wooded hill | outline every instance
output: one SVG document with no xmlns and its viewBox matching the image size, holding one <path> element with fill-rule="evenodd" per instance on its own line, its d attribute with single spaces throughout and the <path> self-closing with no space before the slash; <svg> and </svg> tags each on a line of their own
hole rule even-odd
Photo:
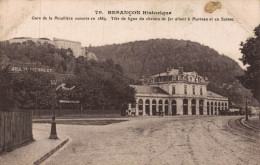
<svg viewBox="0 0 260 165">
<path fill-rule="evenodd" d="M 230 98 L 230 101 L 237 105 L 244 106 L 245 95 L 251 97 L 250 90 L 245 89 L 234 77 L 245 73 L 244 72 L 237 62 L 224 55 L 221 55 L 213 49 L 195 42 L 182 40 L 166 39 L 152 39 L 154 40 L 132 42 L 121 44 L 117 44 L 94 47 L 87 47 L 87 51 L 94 52 L 99 60 L 111 59 L 122 67 L 125 73 L 129 78 L 138 79 L 142 77 L 142 76 L 147 77 L 161 72 L 165 72 L 168 67 L 173 68 L 183 67 L 185 72 L 196 71 L 199 75 L 204 76 L 209 78 L 210 82 L 207 89 L 214 92 Z"/>
<path fill-rule="evenodd" d="M 55 88 L 51 84 L 50 80 L 57 80 L 57 85 L 64 83 L 66 84 L 68 88 L 75 86 L 73 90 L 69 91 L 60 89 L 56 91 L 57 95 L 57 100 L 72 100 L 79 101 L 83 109 L 90 110 L 125 110 L 130 102 L 135 102 L 135 90 L 129 86 L 128 79 L 124 76 L 123 71 L 120 65 L 116 64 L 111 60 L 101 61 L 89 60 L 85 57 L 81 56 L 76 59 L 71 49 L 59 49 L 47 43 L 41 44 L 30 41 L 22 43 L 18 43 L 0 42 L 0 111 L 13 110 L 15 106 L 20 109 L 50 109 L 52 104 L 53 97 L 52 93 Z M 29 64 L 35 67 L 51 68 L 54 71 L 46 73 L 32 70 L 29 65 L 27 69 L 19 69 L 16 71 L 12 71 L 12 67 L 21 68 L 28 65 Z"/>
</svg>

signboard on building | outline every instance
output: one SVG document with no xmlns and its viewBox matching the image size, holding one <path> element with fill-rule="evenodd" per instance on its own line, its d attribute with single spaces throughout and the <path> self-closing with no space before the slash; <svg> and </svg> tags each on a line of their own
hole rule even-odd
<svg viewBox="0 0 260 165">
<path fill-rule="evenodd" d="M 16 72 L 28 72 L 26 71 L 41 72 L 48 73 L 53 72 L 53 69 L 49 68 L 38 63 L 30 62 L 13 61 L 11 63 L 11 71 Z"/>
</svg>

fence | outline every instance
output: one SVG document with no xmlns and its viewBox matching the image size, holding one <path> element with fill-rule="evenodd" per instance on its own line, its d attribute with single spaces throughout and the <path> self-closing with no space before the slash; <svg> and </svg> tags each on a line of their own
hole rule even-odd
<svg viewBox="0 0 260 165">
<path fill-rule="evenodd" d="M 0 153 L 7 151 L 9 151 L 33 140 L 32 127 L 32 115 L 31 111 L 27 111 L 25 112 L 0 112 Z"/>
<path fill-rule="evenodd" d="M 120 117 L 121 115 L 121 111 L 119 110 L 72 110 L 67 110 L 59 109 L 57 110 L 56 111 L 56 117 Z M 49 118 L 52 116 L 53 112 L 52 110 L 33 110 L 33 117 L 36 118 L 44 118 L 48 117 Z"/>
</svg>

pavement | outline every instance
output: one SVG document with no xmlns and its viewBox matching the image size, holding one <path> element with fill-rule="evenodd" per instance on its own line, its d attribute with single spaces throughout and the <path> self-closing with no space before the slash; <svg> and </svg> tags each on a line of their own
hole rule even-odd
<svg viewBox="0 0 260 165">
<path fill-rule="evenodd" d="M 252 127 L 252 128 L 260 131 L 260 120 L 259 116 L 253 116 L 248 118 L 250 119 L 247 121 L 244 120 L 244 122 L 247 126 Z"/>
<path fill-rule="evenodd" d="M 62 133 L 58 132 L 58 135 L 59 139 L 55 140 L 53 140 L 49 139 L 50 133 L 50 129 L 51 125 L 49 124 L 44 124 L 39 127 L 39 125 L 35 124 L 33 124 L 33 135 L 34 141 L 31 143 L 25 146 L 23 146 L 14 150 L 10 152 L 3 153 L 0 157 L 0 165 L 29 165 L 34 164 L 38 159 L 38 163 L 39 162 L 49 156 L 49 154 L 55 150 L 55 151 L 60 147 L 59 145 L 69 138 L 68 136 Z M 58 125 L 57 128 L 58 130 Z"/>
<path fill-rule="evenodd" d="M 59 130 L 64 133 L 69 135 L 74 140 L 68 146 L 45 162 L 46 165 L 55 165 L 59 164 L 68 165 L 86 165 L 119 165 L 123 164 L 140 165 L 158 165 L 156 164 L 169 165 L 173 164 L 177 165 L 192 164 L 198 165 L 200 164 L 223 165 L 236 164 L 257 165 L 260 161 L 259 153 L 260 153 L 259 139 L 253 139 L 234 133 L 231 128 L 227 126 L 229 120 L 237 119 L 237 117 L 223 116 L 173 116 L 169 117 L 148 117 L 128 118 L 129 121 L 100 126 L 86 125 L 60 125 Z"/>
<path fill-rule="evenodd" d="M 205 164 L 220 165 L 230 164 L 247 165 L 257 165 L 260 161 L 259 152 L 260 154 L 260 143 L 259 138 L 252 136 L 246 132 L 240 134 L 236 127 L 241 128 L 236 122 L 242 117 L 219 116 L 166 116 L 161 118 L 155 117 L 140 117 L 126 118 L 127 121 L 105 125 L 71 125 L 57 124 L 59 140 L 52 140 L 48 139 L 50 131 L 50 124 L 38 123 L 33 124 L 34 137 L 35 141 L 28 145 L 6 153 L 0 156 L 0 165 L 25 165 L 32 164 L 48 153 L 50 153 L 68 138 L 70 142 L 66 144 L 42 163 L 48 165 L 56 165 L 60 164 L 65 165 L 119 165 L 123 164 L 140 165 L 155 165 L 160 164 L 165 165 L 178 164 L 182 165 L 186 164 L 193 165 Z M 87 120 L 96 120 L 94 119 L 84 119 Z"/>
<path fill-rule="evenodd" d="M 235 118 L 231 118 L 228 122 L 228 126 L 232 129 L 229 130 L 234 133 L 239 135 L 244 136 L 251 139 L 255 141 L 259 141 L 260 143 L 259 139 L 260 141 L 260 131 L 245 123 L 245 117 L 239 117 Z"/>
</svg>

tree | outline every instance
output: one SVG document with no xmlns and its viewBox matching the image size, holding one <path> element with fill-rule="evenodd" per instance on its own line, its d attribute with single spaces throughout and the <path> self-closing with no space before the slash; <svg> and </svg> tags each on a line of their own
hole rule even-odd
<svg viewBox="0 0 260 165">
<path fill-rule="evenodd" d="M 255 97 L 260 104 L 260 23 L 254 30 L 254 35 L 256 36 L 248 38 L 245 43 L 241 42 L 241 44 L 242 48 L 240 48 L 241 52 L 243 55 L 241 59 L 240 59 L 246 67 L 247 67 L 244 75 L 238 77 L 239 80 L 243 86 L 251 90 L 251 92 L 252 92 L 254 99 Z"/>
<path fill-rule="evenodd" d="M 77 86 L 73 90 L 68 93 L 68 99 L 73 100 L 78 100 L 81 102 L 83 109 L 92 109 L 96 110 L 103 109 L 109 110 L 112 109 L 123 110 L 127 109 L 127 104 L 135 102 L 135 90 L 128 85 L 128 80 L 124 77 L 122 68 L 119 64 L 114 64 L 113 60 L 109 60 L 102 62 L 93 61 L 89 61 L 84 57 L 79 57 L 76 61 L 76 70 L 74 78 L 70 78 L 65 82 L 69 86 Z"/>
<path fill-rule="evenodd" d="M 13 83 L 12 78 L 12 74 L 10 70 L 10 67 L 6 67 L 6 68 L 0 70 L 0 111 L 8 111 L 14 108 L 15 106 L 15 101 L 13 99 L 13 93 L 12 89 Z"/>
</svg>

